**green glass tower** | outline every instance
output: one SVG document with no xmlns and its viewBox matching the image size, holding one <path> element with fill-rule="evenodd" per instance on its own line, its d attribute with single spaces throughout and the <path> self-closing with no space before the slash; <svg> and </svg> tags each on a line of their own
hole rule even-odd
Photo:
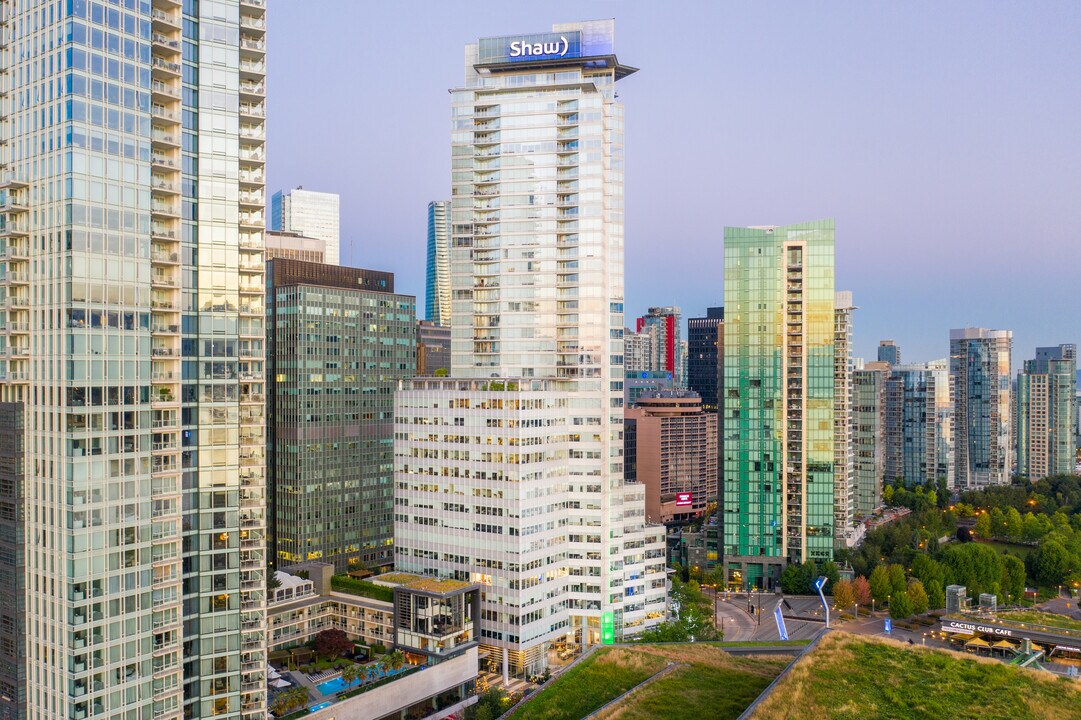
<svg viewBox="0 0 1081 720">
<path fill-rule="evenodd" d="M 834 221 L 825 220 L 796 225 L 772 227 L 724 228 L 725 292 L 723 435 L 723 512 L 724 562 L 728 583 L 733 587 L 773 588 L 778 582 L 781 570 L 788 562 L 823 561 L 833 558 L 834 528 Z"/>
</svg>

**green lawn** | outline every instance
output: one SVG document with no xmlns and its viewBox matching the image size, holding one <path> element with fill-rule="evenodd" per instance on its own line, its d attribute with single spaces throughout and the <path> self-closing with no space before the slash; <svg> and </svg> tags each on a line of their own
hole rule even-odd
<svg viewBox="0 0 1081 720">
<path fill-rule="evenodd" d="M 1063 615 L 1033 610 L 1021 610 L 998 614 L 998 620 L 1008 623 L 1020 623 L 1044 625 L 1074 631 L 1081 631 L 1081 621 Z"/>
<path fill-rule="evenodd" d="M 509 720 L 578 720 L 640 683 L 665 666 L 665 660 L 659 656 L 626 648 L 607 648 L 599 650 L 545 687 L 540 694 L 511 715 Z"/>
<path fill-rule="evenodd" d="M 1048 718 L 1077 718 L 1081 712 L 1081 683 L 1037 671 L 1010 667 L 993 660 L 969 658 L 951 652 L 903 645 L 899 642 L 856 636 L 834 630 L 824 637 L 814 652 L 803 657 L 752 716 L 754 720 L 775 720 L 803 718 L 849 720 L 929 718 L 987 720 L 1042 720 Z"/>
<path fill-rule="evenodd" d="M 801 646 L 809 644 L 811 640 L 779 640 L 775 641 L 748 641 L 712 642 L 706 643 L 720 648 L 733 647 L 755 647 L 753 646 L 766 647 Z"/>
<path fill-rule="evenodd" d="M 981 544 L 989 546 L 1001 553 L 1013 555 L 1023 560 L 1027 558 L 1029 554 L 1036 550 L 1036 547 L 1031 545 L 1014 544 L 997 541 L 989 541 L 985 542 L 981 541 Z"/>
<path fill-rule="evenodd" d="M 393 589 L 389 587 L 378 585 L 364 580 L 360 580 L 346 575 L 336 575 L 331 578 L 332 590 L 349 594 L 366 597 L 387 602 L 393 602 Z"/>
<path fill-rule="evenodd" d="M 672 661 L 681 663 L 677 669 L 645 687 L 602 715 L 600 720 L 699 720 L 704 717 L 713 720 L 735 720 L 764 690 L 790 661 L 790 658 L 751 658 L 730 656 L 714 647 L 699 646 L 675 651 L 670 656 Z"/>
</svg>

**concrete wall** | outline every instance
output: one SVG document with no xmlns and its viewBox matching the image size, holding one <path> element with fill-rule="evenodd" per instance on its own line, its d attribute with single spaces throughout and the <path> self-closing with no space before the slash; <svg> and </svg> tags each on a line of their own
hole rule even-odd
<svg viewBox="0 0 1081 720">
<path fill-rule="evenodd" d="M 469 681 L 477 676 L 478 664 L 478 649 L 474 646 L 459 656 L 341 702 L 310 715 L 311 720 L 376 720 Z"/>
</svg>

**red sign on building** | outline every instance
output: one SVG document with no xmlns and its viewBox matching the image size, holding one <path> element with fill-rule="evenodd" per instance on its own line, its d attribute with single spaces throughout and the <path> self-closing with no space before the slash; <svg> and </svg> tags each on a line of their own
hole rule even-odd
<svg viewBox="0 0 1081 720">
<path fill-rule="evenodd" d="M 676 493 L 676 506 L 688 506 L 692 505 L 693 497 L 693 493 L 682 492 L 684 493 Z"/>
</svg>

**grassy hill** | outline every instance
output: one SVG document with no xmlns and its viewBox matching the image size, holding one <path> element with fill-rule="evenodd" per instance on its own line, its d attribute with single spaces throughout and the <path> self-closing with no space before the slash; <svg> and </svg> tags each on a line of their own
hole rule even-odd
<svg viewBox="0 0 1081 720">
<path fill-rule="evenodd" d="M 1043 720 L 1049 718 L 1081 718 L 1081 683 L 1038 671 L 1006 666 L 999 661 L 965 656 L 943 650 L 908 646 L 899 642 L 833 631 L 824 637 L 815 651 L 801 658 L 752 716 L 753 720 L 794 720 L 800 718 L 863 720 L 870 718 L 895 719 L 957 720 L 967 718 L 983 720 Z"/>
<path fill-rule="evenodd" d="M 767 657 L 732 657 L 715 646 L 698 643 L 630 646 L 601 649 L 545 687 L 538 695 L 511 715 L 509 720 L 577 720 L 605 705 L 666 667 L 670 662 L 678 665 L 674 670 L 605 712 L 601 720 L 695 720 L 706 717 L 715 720 L 734 719 L 758 696 L 789 662 L 789 658 Z"/>
</svg>

